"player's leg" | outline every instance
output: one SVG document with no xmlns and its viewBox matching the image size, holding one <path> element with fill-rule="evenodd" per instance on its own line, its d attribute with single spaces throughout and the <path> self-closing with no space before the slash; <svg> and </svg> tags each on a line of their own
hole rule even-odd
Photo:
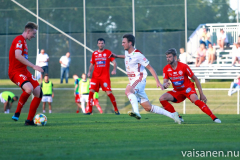
<svg viewBox="0 0 240 160">
<path fill-rule="evenodd" d="M 43 107 L 42 105 L 43 111 L 44 114 L 45 112 L 45 110 L 46 102 L 43 102 Z"/>
<path fill-rule="evenodd" d="M 141 119 L 141 114 L 140 116 L 138 105 L 138 101 L 137 97 L 134 92 L 134 88 L 129 84 L 128 84 L 125 90 L 125 93 L 129 100 L 132 106 L 132 108 L 133 112 L 129 111 L 131 112 L 128 112 L 129 115 L 138 119 Z"/>
<path fill-rule="evenodd" d="M 230 96 L 238 91 L 239 87 L 240 86 L 236 83 L 232 82 L 231 85 L 228 95 Z M 234 89 L 233 90 L 233 88 L 234 88 Z"/>
<path fill-rule="evenodd" d="M 69 67 L 66 67 L 65 72 L 65 82 L 68 83 L 69 71 Z"/>
<path fill-rule="evenodd" d="M 19 86 L 22 88 L 23 92 L 20 97 L 18 103 L 15 113 L 12 118 L 13 120 L 18 121 L 22 108 L 28 99 L 33 90 L 33 88 L 32 84 L 28 81 L 26 75 L 25 77 L 17 75 L 15 76 L 14 77 L 12 81 L 16 83 L 17 82 L 19 82 Z"/>
<path fill-rule="evenodd" d="M 114 108 L 115 113 L 116 115 L 120 115 L 120 113 L 118 109 L 115 97 L 112 93 L 111 91 L 106 91 L 107 94 Z"/>
<path fill-rule="evenodd" d="M 99 84 L 100 82 L 96 79 L 91 79 L 90 85 L 89 89 L 90 89 L 88 100 L 88 106 L 86 115 L 90 115 L 92 113 L 93 103 L 93 96 L 96 90 L 97 93 L 99 90 L 99 86 L 100 88 Z"/>
<path fill-rule="evenodd" d="M 103 112 L 102 109 L 99 103 L 98 99 L 94 99 L 94 104 L 102 115 Z"/>
<path fill-rule="evenodd" d="M 52 113 L 52 104 L 51 106 L 52 102 L 48 102 L 49 109 L 49 113 Z"/>
<path fill-rule="evenodd" d="M 82 111 L 85 115 L 86 111 L 85 106 L 86 102 L 89 102 L 87 101 L 86 100 L 86 96 L 89 96 L 87 95 L 81 95 L 81 100 L 80 98 L 81 103 Z"/>
<path fill-rule="evenodd" d="M 144 101 L 146 102 L 141 102 L 141 106 L 148 112 L 150 112 L 158 114 L 164 115 L 172 119 L 179 124 L 181 124 L 181 120 L 180 120 L 177 112 L 172 113 L 158 106 L 153 105 L 148 101 Z"/>
<path fill-rule="evenodd" d="M 213 121 L 217 123 L 221 123 L 221 121 L 216 117 L 205 103 L 198 99 L 198 98 L 197 94 L 191 94 L 189 98 L 193 103 L 197 106 L 205 113 L 212 118 Z"/>
</svg>

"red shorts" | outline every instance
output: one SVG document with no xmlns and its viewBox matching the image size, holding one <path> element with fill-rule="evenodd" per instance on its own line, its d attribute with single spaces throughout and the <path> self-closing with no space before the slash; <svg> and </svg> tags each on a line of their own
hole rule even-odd
<svg viewBox="0 0 240 160">
<path fill-rule="evenodd" d="M 27 72 L 23 73 L 16 73 L 12 76 L 10 77 L 11 81 L 17 85 L 22 88 L 22 85 L 26 83 L 26 82 L 30 82 L 32 85 L 34 90 L 38 85 L 39 87 L 39 84 L 37 80 L 28 70 Z"/>
<path fill-rule="evenodd" d="M 101 87 L 103 91 L 111 91 L 111 84 L 110 79 L 103 79 L 97 78 L 99 79 L 91 79 L 90 85 L 89 89 L 93 89 L 94 91 L 98 92 L 100 87 Z"/>
<path fill-rule="evenodd" d="M 194 84 L 193 84 L 187 88 L 186 89 L 181 91 L 177 91 L 173 90 L 174 91 L 168 91 L 167 93 L 171 94 L 177 101 L 173 102 L 175 103 L 179 103 L 183 101 L 187 98 L 191 101 L 190 99 L 190 95 L 195 94 L 197 95 L 197 93 L 195 89 Z"/>
<path fill-rule="evenodd" d="M 75 96 L 75 103 L 80 103 L 80 96 L 81 95 L 77 94 Z"/>
</svg>

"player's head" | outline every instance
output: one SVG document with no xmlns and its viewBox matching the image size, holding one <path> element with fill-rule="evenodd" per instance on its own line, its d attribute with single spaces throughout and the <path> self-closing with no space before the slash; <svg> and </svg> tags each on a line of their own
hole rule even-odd
<svg viewBox="0 0 240 160">
<path fill-rule="evenodd" d="M 73 77 L 74 81 L 75 80 L 79 78 L 78 75 L 74 74 Z"/>
<path fill-rule="evenodd" d="M 67 56 L 69 59 L 70 55 L 70 52 L 67 52 L 66 54 L 66 58 Z"/>
<path fill-rule="evenodd" d="M 124 50 L 128 50 L 132 47 L 134 47 L 135 41 L 135 37 L 131 34 L 126 34 L 123 36 L 122 45 L 124 48 Z"/>
<path fill-rule="evenodd" d="M 13 99 L 15 101 L 19 100 L 18 99 L 18 96 L 14 96 Z"/>
<path fill-rule="evenodd" d="M 45 53 L 45 50 L 43 49 L 41 49 L 40 53 L 43 54 Z"/>
<path fill-rule="evenodd" d="M 212 43 L 209 43 L 208 46 L 208 48 L 212 48 Z"/>
<path fill-rule="evenodd" d="M 97 41 L 97 45 L 99 49 L 99 50 L 103 50 L 105 46 L 105 40 L 103 38 L 99 38 Z"/>
<path fill-rule="evenodd" d="M 82 79 L 85 80 L 86 80 L 86 74 L 84 73 L 82 73 Z"/>
<path fill-rule="evenodd" d="M 45 82 L 48 82 L 49 80 L 48 74 L 45 74 L 44 77 Z"/>
<path fill-rule="evenodd" d="M 220 32 L 223 33 L 224 33 L 224 31 L 221 27 Z"/>
<path fill-rule="evenodd" d="M 174 63 L 177 59 L 177 52 L 175 48 L 172 48 L 170 49 L 165 52 L 168 64 L 170 64 L 170 65 Z"/>
<path fill-rule="evenodd" d="M 25 25 L 25 29 L 24 32 L 26 33 L 25 36 L 26 39 L 31 40 L 33 38 L 35 38 L 36 32 L 38 28 L 38 25 L 33 22 L 29 22 Z"/>
<path fill-rule="evenodd" d="M 204 43 L 201 43 L 200 46 L 201 49 L 205 49 L 205 47 L 206 47 Z"/>
</svg>

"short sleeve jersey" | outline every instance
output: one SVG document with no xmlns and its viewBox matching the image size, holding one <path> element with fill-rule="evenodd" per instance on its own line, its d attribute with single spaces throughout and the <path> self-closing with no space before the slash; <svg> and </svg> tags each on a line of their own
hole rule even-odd
<svg viewBox="0 0 240 160">
<path fill-rule="evenodd" d="M 47 53 L 41 54 L 42 53 L 38 54 L 37 58 L 37 62 L 40 67 L 47 66 L 48 66 L 48 62 L 46 62 L 48 58 L 49 60 L 49 57 Z"/>
<path fill-rule="evenodd" d="M 190 69 L 188 65 L 184 64 L 185 63 L 178 62 L 177 67 L 174 71 L 170 65 L 171 64 L 166 65 L 163 69 L 163 79 L 170 79 L 170 80 L 172 83 L 173 87 L 175 91 L 180 91 L 188 88 L 192 83 L 189 78 L 190 76 L 191 78 L 194 74 L 191 69 Z"/>
<path fill-rule="evenodd" d="M 19 72 L 23 73 L 27 71 L 27 66 L 16 59 L 15 54 L 15 50 L 21 50 L 22 52 L 22 56 L 27 59 L 28 59 L 28 49 L 26 41 L 22 35 L 19 35 L 14 39 L 10 48 L 9 55 L 9 66 L 8 73 L 11 78 L 13 76 L 15 72 Z"/>
<path fill-rule="evenodd" d="M 126 69 L 130 82 L 132 81 L 145 79 L 147 76 L 147 70 L 146 72 L 145 68 L 149 63 L 149 62 L 146 58 L 139 50 L 135 49 L 132 53 L 128 53 L 128 51 L 125 51 L 125 65 Z"/>
<path fill-rule="evenodd" d="M 101 52 L 97 51 L 95 51 L 92 53 L 92 57 L 90 63 L 92 63 L 94 65 L 94 69 L 92 77 L 93 79 L 96 78 L 110 78 L 110 74 L 109 72 L 110 66 L 110 62 L 114 60 L 116 58 L 111 57 L 112 52 L 109 50 L 105 49 Z"/>
</svg>

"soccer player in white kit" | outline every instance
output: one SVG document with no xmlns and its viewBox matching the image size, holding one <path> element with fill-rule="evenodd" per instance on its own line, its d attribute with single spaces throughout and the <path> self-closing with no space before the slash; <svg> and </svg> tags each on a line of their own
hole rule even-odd
<svg viewBox="0 0 240 160">
<path fill-rule="evenodd" d="M 162 84 L 161 84 L 155 71 L 151 66 L 149 62 L 142 53 L 138 50 L 134 48 L 135 38 L 132 34 L 124 34 L 122 42 L 122 46 L 123 46 L 125 51 L 125 55 L 117 55 L 113 53 L 112 57 L 113 56 L 116 58 L 124 58 L 125 60 L 125 65 L 128 76 L 130 82 L 127 86 L 125 92 L 132 105 L 133 111 L 128 112 L 129 116 L 135 117 L 136 119 L 140 120 L 141 116 L 139 112 L 138 103 L 138 98 L 140 103 L 140 104 L 146 111 L 150 112 L 164 115 L 170 117 L 178 123 L 181 124 L 181 122 L 178 116 L 178 112 L 171 113 L 160 107 L 151 104 L 145 92 L 145 89 L 147 73 L 145 69 L 145 67 L 149 70 L 155 79 L 157 84 L 157 87 L 161 87 L 162 91 L 164 89 Z"/>
</svg>

